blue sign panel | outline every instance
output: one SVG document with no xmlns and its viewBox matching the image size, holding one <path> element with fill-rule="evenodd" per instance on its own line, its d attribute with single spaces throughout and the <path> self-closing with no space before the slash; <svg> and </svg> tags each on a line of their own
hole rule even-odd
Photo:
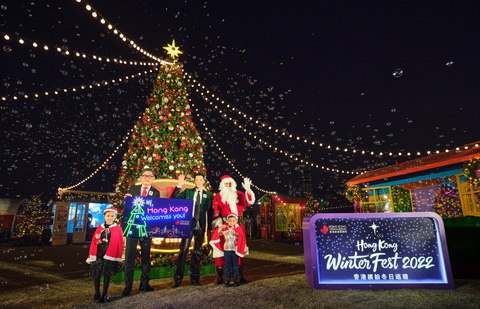
<svg viewBox="0 0 480 309">
<path fill-rule="evenodd" d="M 187 238 L 190 236 L 193 204 L 193 200 L 159 198 L 135 196 L 131 197 L 126 197 L 123 218 L 123 222 L 124 236 L 129 237 L 140 237 Z"/>
<path fill-rule="evenodd" d="M 318 214 L 312 217 L 306 217 L 303 222 L 306 272 L 307 281 L 315 288 L 341 289 L 352 288 L 362 289 L 395 288 L 454 288 L 444 231 L 443 221 L 439 216 L 433 213 L 394 213 L 392 214 Z"/>
</svg>

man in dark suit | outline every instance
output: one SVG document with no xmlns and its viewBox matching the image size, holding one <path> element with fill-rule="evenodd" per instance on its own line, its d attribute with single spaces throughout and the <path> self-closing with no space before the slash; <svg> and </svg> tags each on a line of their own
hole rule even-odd
<svg viewBox="0 0 480 309">
<path fill-rule="evenodd" d="M 192 237 L 193 235 L 195 241 L 194 248 L 192 255 L 190 271 L 191 271 L 191 285 L 198 286 L 202 285 L 199 283 L 200 275 L 199 269 L 200 263 L 200 252 L 204 237 L 205 231 L 207 224 L 207 213 L 213 206 L 213 201 L 212 194 L 206 191 L 203 187 L 205 183 L 205 176 L 198 172 L 194 177 L 195 188 L 191 189 L 186 189 L 180 193 L 181 188 L 185 182 L 185 175 L 180 175 L 178 179 L 178 184 L 173 193 L 172 198 L 179 199 L 190 199 L 194 201 L 194 207 L 192 213 L 192 222 L 190 236 L 188 239 L 182 239 L 179 256 L 178 257 L 178 264 L 174 278 L 174 282 L 173 289 L 180 286 L 184 276 L 184 272 L 186 256 L 188 252 Z"/>
<path fill-rule="evenodd" d="M 132 289 L 134 274 L 134 266 L 138 242 L 140 242 L 142 263 L 142 272 L 141 281 L 139 289 L 148 292 L 155 290 L 149 285 L 149 276 L 151 265 L 150 261 L 151 239 L 148 234 L 144 237 L 140 237 L 134 233 L 131 235 L 124 235 L 126 238 L 125 261 L 125 288 L 122 294 L 124 296 L 129 295 Z M 130 187 L 128 193 L 124 196 L 133 196 L 160 197 L 160 192 L 151 186 L 155 178 L 154 170 L 146 168 L 142 171 L 140 178 L 142 185 L 134 185 Z"/>
</svg>

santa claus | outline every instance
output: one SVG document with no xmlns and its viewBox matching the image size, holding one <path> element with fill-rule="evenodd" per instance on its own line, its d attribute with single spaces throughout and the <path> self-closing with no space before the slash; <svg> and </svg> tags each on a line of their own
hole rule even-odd
<svg viewBox="0 0 480 309">
<path fill-rule="evenodd" d="M 244 208 L 253 205 L 255 201 L 255 196 L 250 187 L 252 181 L 248 178 L 244 178 L 242 185 L 245 190 L 246 194 L 236 190 L 237 184 L 230 176 L 224 175 L 221 179 L 219 187 L 219 193 L 215 195 L 213 202 L 214 212 L 213 216 L 212 229 L 215 230 L 222 226 L 227 220 L 228 215 L 233 213 L 237 216 L 240 226 L 244 229 L 242 216 Z M 216 270 L 216 284 L 223 284 L 223 271 L 224 263 L 223 252 L 220 250 L 214 250 L 213 257 L 215 258 Z M 239 257 L 239 280 L 244 283 L 247 282 L 243 277 L 242 265 L 243 263 L 243 258 Z"/>
</svg>

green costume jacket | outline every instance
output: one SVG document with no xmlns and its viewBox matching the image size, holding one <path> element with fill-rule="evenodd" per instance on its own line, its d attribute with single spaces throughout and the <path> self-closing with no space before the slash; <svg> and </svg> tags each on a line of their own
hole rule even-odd
<svg viewBox="0 0 480 309">
<path fill-rule="evenodd" d="M 203 230 L 205 230 L 207 225 L 207 214 L 209 210 L 213 209 L 213 198 L 212 194 L 202 189 L 201 205 L 200 212 L 200 225 Z M 186 199 L 193 200 L 196 188 L 186 189 L 180 193 L 181 188 L 176 187 L 173 193 L 172 198 L 177 199 Z"/>
</svg>

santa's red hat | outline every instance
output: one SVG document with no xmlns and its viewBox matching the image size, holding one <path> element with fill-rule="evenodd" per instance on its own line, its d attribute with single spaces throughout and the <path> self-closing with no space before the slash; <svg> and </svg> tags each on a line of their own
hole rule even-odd
<svg viewBox="0 0 480 309">
<path fill-rule="evenodd" d="M 226 175 L 225 175 L 221 177 L 221 181 L 223 181 L 225 179 L 229 180 L 233 180 L 230 176 Z"/>
<path fill-rule="evenodd" d="M 103 213 L 105 216 L 105 213 L 111 211 L 115 213 L 115 217 L 116 216 L 118 215 L 118 211 L 115 207 L 111 206 L 111 207 L 106 208 Z"/>
<path fill-rule="evenodd" d="M 235 213 L 231 212 L 230 212 L 227 217 L 227 219 L 231 217 L 235 217 L 238 221 L 238 217 Z"/>
</svg>

